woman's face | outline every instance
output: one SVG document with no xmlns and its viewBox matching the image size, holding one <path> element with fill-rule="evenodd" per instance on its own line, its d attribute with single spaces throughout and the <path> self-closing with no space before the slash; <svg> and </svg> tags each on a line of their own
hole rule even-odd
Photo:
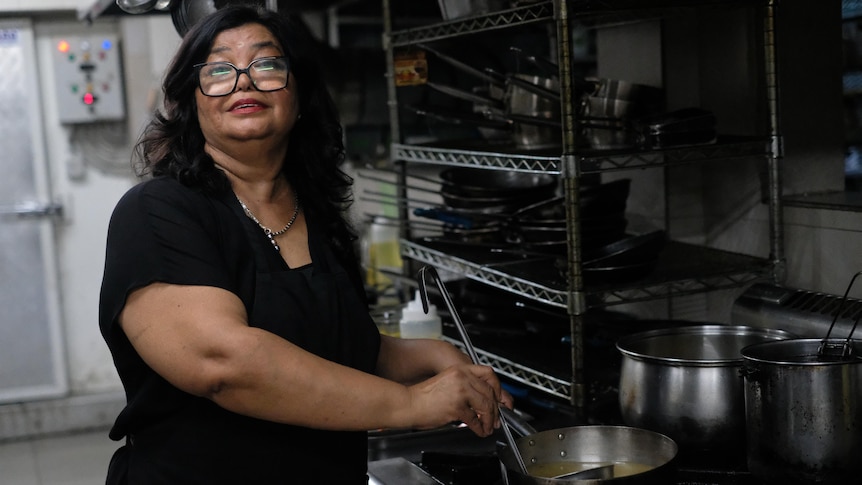
<svg viewBox="0 0 862 485">
<path fill-rule="evenodd" d="M 268 92 L 257 91 L 246 73 L 239 76 L 235 90 L 226 96 L 214 97 L 204 95 L 200 90 L 196 90 L 197 112 L 199 121 L 206 143 L 209 147 L 224 151 L 228 145 L 239 141 L 260 140 L 272 140 L 273 144 L 287 143 L 287 136 L 295 123 L 298 113 L 298 103 L 295 90 L 296 86 L 293 74 L 289 76 L 288 84 L 284 89 Z M 246 67 L 257 58 L 285 55 L 283 50 L 269 30 L 260 24 L 252 23 L 221 32 L 215 39 L 206 62 L 228 62 L 241 69 Z"/>
</svg>

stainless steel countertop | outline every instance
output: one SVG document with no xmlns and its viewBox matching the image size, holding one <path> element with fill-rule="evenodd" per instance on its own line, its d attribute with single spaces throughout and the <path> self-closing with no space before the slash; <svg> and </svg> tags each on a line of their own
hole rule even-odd
<svg viewBox="0 0 862 485">
<path fill-rule="evenodd" d="M 429 475 L 417 465 L 402 457 L 398 457 L 368 462 L 369 485 L 441 485 L 441 482 L 435 479 Z"/>
</svg>

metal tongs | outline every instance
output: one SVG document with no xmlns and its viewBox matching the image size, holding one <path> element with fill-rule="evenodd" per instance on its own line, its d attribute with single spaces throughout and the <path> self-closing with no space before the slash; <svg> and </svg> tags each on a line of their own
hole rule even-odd
<svg viewBox="0 0 862 485">
<path fill-rule="evenodd" d="M 480 365 L 478 356 L 472 344 L 465 327 L 458 313 L 455 308 L 451 298 L 435 268 L 428 266 L 423 266 L 419 271 L 420 294 L 423 307 L 423 310 L 427 313 L 429 309 L 429 301 L 427 293 L 425 274 L 429 274 L 434 280 L 440 293 L 444 299 L 447 308 L 455 323 L 468 354 L 474 364 Z M 510 446 L 517 461 L 521 472 L 525 475 L 528 475 L 524 461 L 510 428 L 508 417 L 502 410 L 498 403 L 499 415 L 502 423 L 502 427 L 508 446 Z"/>
<path fill-rule="evenodd" d="M 827 355 L 839 361 L 855 359 L 853 347 L 851 344 L 851 339 L 862 315 L 857 316 L 849 333 L 843 343 L 829 342 L 830 335 L 835 325 L 848 298 L 848 295 L 857 277 L 862 275 L 862 270 L 854 275 L 845 291 L 843 298 L 837 310 L 825 337 L 821 342 L 818 351 L 818 356 L 822 357 Z"/>
</svg>

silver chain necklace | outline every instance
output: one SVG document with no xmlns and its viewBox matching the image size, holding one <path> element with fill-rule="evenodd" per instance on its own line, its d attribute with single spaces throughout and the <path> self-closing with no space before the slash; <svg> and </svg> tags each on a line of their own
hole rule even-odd
<svg viewBox="0 0 862 485">
<path fill-rule="evenodd" d="M 287 232 L 294 223 L 299 214 L 300 206 L 298 196 L 294 195 L 295 208 L 292 216 L 288 222 L 282 229 L 275 231 L 263 225 L 254 215 L 242 200 L 237 195 L 236 197 L 246 215 L 262 229 L 277 252 L 281 249 L 274 238 Z"/>
</svg>

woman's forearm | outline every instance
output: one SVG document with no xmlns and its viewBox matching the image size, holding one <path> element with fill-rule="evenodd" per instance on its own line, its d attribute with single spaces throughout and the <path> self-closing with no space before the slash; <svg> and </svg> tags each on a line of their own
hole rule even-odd
<svg viewBox="0 0 862 485">
<path fill-rule="evenodd" d="M 400 383 L 411 384 L 436 374 L 451 366 L 470 362 L 468 356 L 450 344 L 441 340 L 425 339 L 402 339 L 382 335 L 380 351 L 377 366 L 377 375 Z"/>
<path fill-rule="evenodd" d="M 267 420 L 324 429 L 353 430 L 408 427 L 415 425 L 414 419 L 410 414 L 411 407 L 409 390 L 404 385 L 322 359 L 264 331 L 249 330 L 256 333 L 253 345 L 243 346 L 247 351 L 235 357 L 229 367 L 218 372 L 224 381 L 218 389 L 206 396 L 221 406 L 234 412 Z"/>
</svg>

